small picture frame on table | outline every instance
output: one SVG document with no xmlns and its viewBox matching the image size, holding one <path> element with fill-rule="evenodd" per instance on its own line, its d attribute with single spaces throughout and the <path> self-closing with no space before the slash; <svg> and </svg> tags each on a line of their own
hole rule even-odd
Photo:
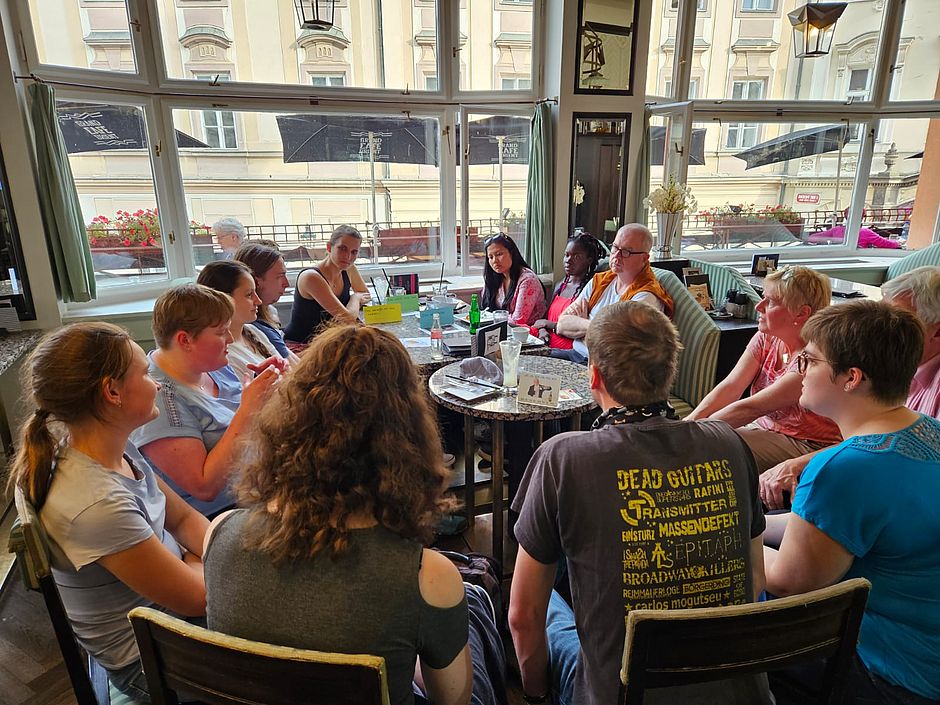
<svg viewBox="0 0 940 705">
<path fill-rule="evenodd" d="M 714 308 L 713 297 L 710 286 L 709 274 L 692 274 L 684 277 L 687 289 L 699 305 L 706 311 L 712 311 Z"/>
<path fill-rule="evenodd" d="M 561 377 L 557 375 L 533 373 L 522 371 L 519 375 L 517 401 L 521 403 L 552 407 L 558 407 L 561 391 Z"/>
<path fill-rule="evenodd" d="M 506 321 L 500 322 L 480 327 L 472 339 L 471 346 L 471 356 L 490 357 L 500 350 L 499 345 L 500 341 L 508 340 L 508 325 Z"/>
<path fill-rule="evenodd" d="M 753 255 L 752 260 L 751 275 L 756 276 L 763 277 L 777 269 L 780 257 L 779 253 L 766 253 L 762 254 L 757 254 Z"/>
</svg>

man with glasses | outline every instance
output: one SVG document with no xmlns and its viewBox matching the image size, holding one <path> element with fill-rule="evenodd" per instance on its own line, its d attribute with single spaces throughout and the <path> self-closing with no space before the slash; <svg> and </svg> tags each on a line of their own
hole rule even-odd
<svg viewBox="0 0 940 705">
<path fill-rule="evenodd" d="M 573 349 L 553 351 L 553 356 L 561 356 L 583 364 L 587 364 L 587 350 L 584 341 L 590 322 L 605 307 L 615 302 L 631 300 L 647 304 L 664 313 L 671 318 L 673 311 L 672 299 L 659 283 L 653 273 L 649 264 L 649 254 L 653 244 L 653 238 L 648 228 L 638 223 L 626 224 L 619 229 L 611 247 L 610 270 L 596 274 L 579 295 L 562 313 L 557 323 L 556 332 L 574 340 Z"/>
<path fill-rule="evenodd" d="M 244 242 L 247 236 L 247 231 L 244 225 L 236 218 L 230 217 L 226 217 L 215 222 L 212 226 L 213 233 L 218 244 L 222 251 L 220 259 L 227 260 L 233 259 L 235 253 Z"/>
</svg>

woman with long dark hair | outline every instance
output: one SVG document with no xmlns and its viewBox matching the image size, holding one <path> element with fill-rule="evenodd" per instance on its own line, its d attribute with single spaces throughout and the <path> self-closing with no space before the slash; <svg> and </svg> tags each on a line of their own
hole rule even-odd
<svg viewBox="0 0 940 705">
<path fill-rule="evenodd" d="M 437 518 L 450 504 L 443 497 L 449 475 L 442 465 L 440 437 L 429 397 L 405 348 L 391 333 L 372 327 L 336 323 L 319 333 L 260 415 L 250 447 L 253 451 L 236 486 L 241 509 L 222 515 L 213 524 L 207 544 L 206 572 L 209 627 L 232 635 L 292 647 L 344 653 L 371 653 L 386 658 L 391 703 L 412 704 L 416 657 L 428 696 L 437 705 L 463 705 L 486 684 L 474 677 L 468 641 L 468 603 L 474 596 L 467 592 L 455 567 L 443 555 L 424 548 Z"/>
<path fill-rule="evenodd" d="M 546 307 L 544 291 L 537 275 L 528 266 L 514 241 L 507 235 L 501 233 L 488 239 L 485 245 L 484 286 L 481 292 L 480 303 L 481 309 L 509 311 L 509 325 L 530 326 L 545 314 Z"/>
<path fill-rule="evenodd" d="M 159 606 L 184 617 L 205 615 L 205 589 L 200 558 L 208 522 L 160 479 L 128 438 L 133 430 L 157 417 L 158 384 L 148 373 L 148 358 L 125 330 L 109 323 L 75 323 L 46 334 L 24 364 L 26 393 L 37 407 L 21 429 L 10 479 L 36 508 L 50 541 L 53 575 L 77 639 L 84 650 L 107 670 L 110 683 L 137 702 L 149 702 L 137 647 L 126 613 L 137 606 Z"/>
</svg>

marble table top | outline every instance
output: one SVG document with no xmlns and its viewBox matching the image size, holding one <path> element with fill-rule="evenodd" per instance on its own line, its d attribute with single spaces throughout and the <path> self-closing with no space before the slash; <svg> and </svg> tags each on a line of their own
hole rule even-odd
<svg viewBox="0 0 940 705">
<path fill-rule="evenodd" d="M 436 360 L 432 358 L 430 346 L 416 347 L 405 346 L 413 362 L 420 368 L 422 373 L 426 376 L 445 366 L 458 361 L 464 358 L 445 354 L 442 359 Z M 378 327 L 388 331 L 401 340 L 420 338 L 425 339 L 429 338 L 429 332 L 420 328 L 420 322 L 417 316 L 405 313 L 401 322 L 386 324 L 372 324 Z M 525 355 L 545 355 L 548 351 L 547 345 L 526 345 L 521 352 Z M 466 330 L 459 324 L 455 327 Z"/>
<path fill-rule="evenodd" d="M 45 333 L 41 330 L 28 330 L 5 333 L 0 333 L 0 376 L 4 373 L 23 356 L 32 350 Z"/>
<path fill-rule="evenodd" d="M 466 402 L 445 392 L 450 385 L 445 375 L 459 376 L 459 362 L 454 362 L 436 371 L 429 379 L 429 388 L 433 399 L 444 407 L 472 417 L 506 421 L 540 421 L 563 418 L 588 411 L 596 406 L 591 395 L 586 367 L 573 362 L 540 356 L 529 356 L 519 360 L 520 372 L 528 372 L 559 375 L 562 379 L 561 390 L 571 389 L 581 398 L 560 402 L 558 407 L 546 407 L 519 403 L 516 395 L 506 395 L 501 392 L 472 402 Z"/>
</svg>

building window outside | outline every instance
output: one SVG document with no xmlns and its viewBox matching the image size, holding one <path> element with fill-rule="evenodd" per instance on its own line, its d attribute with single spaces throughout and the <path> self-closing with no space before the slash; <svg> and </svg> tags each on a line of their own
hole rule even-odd
<svg viewBox="0 0 940 705">
<path fill-rule="evenodd" d="M 871 81 L 871 71 L 867 68 L 851 69 L 849 73 L 848 89 L 845 95 L 850 102 L 856 102 L 869 100 L 870 96 Z M 850 133 L 850 141 L 858 141 L 862 132 L 862 127 L 857 124 L 852 126 Z"/>
<path fill-rule="evenodd" d="M 775 0 L 742 0 L 741 9 L 743 11 L 774 11 Z"/>
<path fill-rule="evenodd" d="M 501 78 L 501 89 L 505 91 L 518 90 L 529 90 L 532 84 L 531 79 L 527 78 L 511 77 L 513 78 Z"/>
<path fill-rule="evenodd" d="M 319 87 L 341 87 L 346 85 L 345 75 L 340 73 L 331 73 L 329 74 L 315 74 L 311 75 L 311 85 Z"/>
<path fill-rule="evenodd" d="M 201 111 L 202 121 L 206 144 L 212 149 L 234 149 L 238 147 L 234 115 L 233 111 L 209 110 Z M 197 80 L 204 81 L 225 82 L 230 80 L 230 74 L 219 74 L 195 74 L 194 76 Z"/>
<path fill-rule="evenodd" d="M 698 94 L 698 78 L 691 78 L 689 84 L 688 99 L 693 100 L 697 98 Z M 673 96 L 672 89 L 672 83 L 671 79 L 667 79 L 665 82 L 663 95 L 671 97 Z"/>
<path fill-rule="evenodd" d="M 435 91 L 439 90 L 439 80 L 437 76 L 425 76 L 425 90 L 430 91 Z"/>
<path fill-rule="evenodd" d="M 729 123 L 725 147 L 729 149 L 746 149 L 757 144 L 759 132 L 759 125 L 755 123 Z M 761 100 L 763 96 L 765 83 L 764 79 L 746 79 L 732 82 L 732 100 Z"/>
</svg>

